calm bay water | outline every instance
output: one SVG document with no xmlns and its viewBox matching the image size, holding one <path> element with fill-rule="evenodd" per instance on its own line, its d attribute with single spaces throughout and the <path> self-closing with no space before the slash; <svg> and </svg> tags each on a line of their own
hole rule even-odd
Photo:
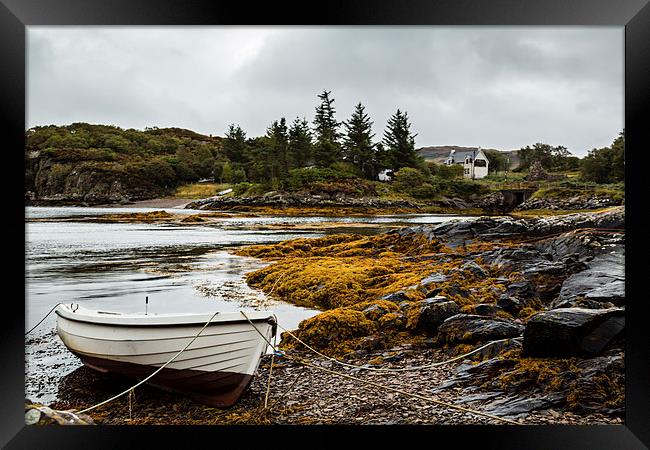
<svg viewBox="0 0 650 450">
<path fill-rule="evenodd" d="M 281 326 L 288 329 L 295 329 L 299 322 L 320 312 L 267 298 L 262 292 L 250 288 L 245 282 L 244 274 L 267 264 L 257 259 L 232 255 L 232 250 L 241 245 L 271 243 L 299 237 L 318 237 L 334 232 L 374 233 L 387 228 L 377 228 L 378 224 L 391 226 L 444 222 L 458 217 L 437 215 L 412 215 L 334 218 L 328 217 L 269 217 L 225 218 L 214 223 L 186 224 L 98 223 L 80 221 L 56 222 L 57 217 L 153 211 L 157 208 L 27 207 L 26 212 L 26 269 L 25 330 L 29 330 L 58 302 L 79 304 L 89 308 L 121 312 L 145 312 L 145 297 L 149 298 L 148 313 L 204 312 L 250 310 L 270 310 L 275 313 Z M 52 402 L 58 394 L 56 380 L 80 366 L 79 360 L 68 352 L 55 334 L 55 314 L 51 314 L 29 337 L 26 344 L 26 396 L 34 401 Z M 333 222 L 354 225 L 353 229 L 342 228 L 318 230 L 318 223 Z M 197 213 L 190 210 L 166 209 L 170 213 L 180 214 Z M 32 218 L 50 218 L 54 221 L 32 222 Z M 259 229 L 273 224 L 273 229 Z"/>
</svg>

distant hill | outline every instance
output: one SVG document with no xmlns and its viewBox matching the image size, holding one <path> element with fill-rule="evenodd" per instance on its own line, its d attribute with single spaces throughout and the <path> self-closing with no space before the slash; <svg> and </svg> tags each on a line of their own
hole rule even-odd
<svg viewBox="0 0 650 450">
<path fill-rule="evenodd" d="M 416 149 L 419 155 L 423 157 L 427 161 L 431 161 L 440 164 L 444 163 L 452 149 L 458 151 L 467 151 L 476 150 L 478 147 L 447 146 L 430 146 L 428 147 L 423 147 Z M 519 157 L 518 150 L 510 150 L 506 151 L 495 149 L 483 148 L 484 151 L 499 151 L 510 159 L 510 170 L 514 169 L 519 166 L 520 161 Z"/>
</svg>

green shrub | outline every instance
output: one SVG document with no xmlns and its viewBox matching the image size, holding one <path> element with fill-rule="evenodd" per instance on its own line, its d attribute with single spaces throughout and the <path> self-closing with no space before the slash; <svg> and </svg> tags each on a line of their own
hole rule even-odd
<svg viewBox="0 0 650 450">
<path fill-rule="evenodd" d="M 439 193 L 438 188 L 429 183 L 425 183 L 411 190 L 411 195 L 416 198 L 423 199 L 431 199 L 436 197 Z"/>
<path fill-rule="evenodd" d="M 308 168 L 299 168 L 290 170 L 287 178 L 284 183 L 284 188 L 290 190 L 299 190 L 312 183 L 319 182 L 324 182 L 348 179 L 354 177 L 352 174 L 339 170 L 335 167 L 321 168 L 306 167 Z"/>
<path fill-rule="evenodd" d="M 403 167 L 393 175 L 393 185 L 396 190 L 411 194 L 414 189 L 422 186 L 426 181 L 427 183 L 429 177 L 420 171 L 416 169 L 408 167 Z"/>
<path fill-rule="evenodd" d="M 428 162 L 428 168 L 431 175 L 439 177 L 443 179 L 454 179 L 463 177 L 463 166 L 458 164 L 447 165 L 445 164 L 437 164 L 433 162 Z"/>
<path fill-rule="evenodd" d="M 242 182 L 237 184 L 236 184 L 232 187 L 234 195 L 238 196 L 242 196 L 247 193 L 252 186 L 254 186 L 250 183 L 246 182 Z"/>
</svg>

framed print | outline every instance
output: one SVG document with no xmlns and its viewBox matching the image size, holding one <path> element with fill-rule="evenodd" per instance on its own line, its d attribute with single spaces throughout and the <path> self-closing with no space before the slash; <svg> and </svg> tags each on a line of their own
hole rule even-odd
<svg viewBox="0 0 650 450">
<path fill-rule="evenodd" d="M 643 294 L 647 241 L 643 234 L 644 150 L 647 145 L 649 7 L 646 0 L 559 2 L 467 2 L 337 3 L 310 10 L 296 2 L 263 5 L 142 0 L 131 2 L 4 0 L 0 8 L 4 139 L 10 170 L 10 256 L 6 305 L 18 310 L 5 313 L 2 442 L 8 448 L 77 448 L 146 445 L 259 441 L 362 438 L 377 442 L 389 436 L 439 438 L 491 448 L 648 448 L 649 352 L 644 330 Z"/>
</svg>

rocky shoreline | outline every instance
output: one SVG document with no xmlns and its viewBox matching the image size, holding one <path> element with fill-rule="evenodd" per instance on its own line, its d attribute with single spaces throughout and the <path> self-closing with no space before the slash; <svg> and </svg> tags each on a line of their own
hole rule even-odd
<svg viewBox="0 0 650 450">
<path fill-rule="evenodd" d="M 547 215 L 551 214 L 597 210 L 625 204 L 622 193 L 610 194 L 555 188 L 551 195 L 533 196 L 519 204 L 509 203 L 503 191 L 495 191 L 482 195 L 472 195 L 467 198 L 443 197 L 433 200 L 421 200 L 405 198 L 388 198 L 368 196 L 352 196 L 341 192 L 331 193 L 315 193 L 304 191 L 287 192 L 281 191 L 268 192 L 262 195 L 249 196 L 223 195 L 194 200 L 190 199 L 155 198 L 150 195 L 88 196 L 82 196 L 75 194 L 53 194 L 46 196 L 38 196 L 32 192 L 25 193 L 25 206 L 145 206 L 171 205 L 188 209 L 215 211 L 243 212 L 264 215 L 276 215 L 281 211 L 282 215 L 299 216 L 322 215 L 328 216 L 427 213 L 477 215 L 489 215 L 514 213 Z"/>
<path fill-rule="evenodd" d="M 624 208 L 618 207 L 606 211 L 529 219 L 486 217 L 437 225 L 401 228 L 377 237 L 355 237 L 306 242 L 300 239 L 272 246 L 249 247 L 241 252 L 266 259 L 273 264 L 248 275 L 249 283 L 268 292 L 271 285 L 279 299 L 319 307 L 327 311 L 302 322 L 294 334 L 321 352 L 346 359 L 406 345 L 421 348 L 428 345 L 457 355 L 494 340 L 521 338 L 478 364 L 460 369 L 434 392 L 446 386 L 460 385 L 484 400 L 498 398 L 485 407 L 497 414 L 524 414 L 554 408 L 582 415 L 600 410 L 614 420 L 624 412 L 624 339 L 625 315 L 624 264 Z M 281 346 L 290 352 L 301 347 L 292 336 L 283 335 Z M 337 274 L 330 279 L 318 267 L 337 267 Z"/>
<path fill-rule="evenodd" d="M 500 424 L 495 420 L 411 397 L 410 393 L 528 424 L 622 424 L 625 392 L 625 292 L 624 288 L 625 212 L 622 206 L 604 211 L 527 219 L 507 217 L 484 217 L 435 225 L 399 228 L 376 236 L 340 235 L 314 239 L 297 239 L 272 245 L 246 247 L 238 253 L 268 260 L 270 264 L 248 275 L 248 283 L 281 300 L 321 309 L 323 313 L 301 322 L 297 330 L 281 335 L 280 347 L 286 356 L 274 356 L 269 388 L 269 408 L 264 408 L 271 357 L 265 356 L 256 376 L 237 405 L 227 410 L 215 409 L 147 387 L 138 388 L 135 401 L 122 398 L 90 415 L 96 423 L 119 424 Z M 50 407 L 78 410 L 102 400 L 130 384 L 81 368 L 61 380 L 61 399 Z M 365 368 L 400 368 L 429 365 L 462 355 L 497 340 L 480 352 L 445 365 L 420 370 L 393 372 L 374 372 Z M 347 368 L 307 351 L 297 338 L 330 357 L 364 368 Z M 311 365 L 306 366 L 292 358 L 302 358 Z"/>
</svg>

